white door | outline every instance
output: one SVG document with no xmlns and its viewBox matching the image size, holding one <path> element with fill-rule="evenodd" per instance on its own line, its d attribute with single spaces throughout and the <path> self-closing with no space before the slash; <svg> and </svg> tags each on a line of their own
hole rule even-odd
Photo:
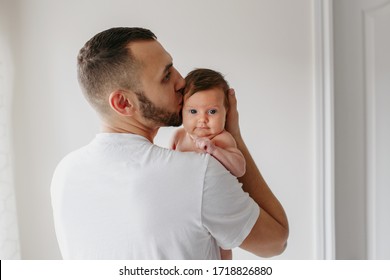
<svg viewBox="0 0 390 280">
<path fill-rule="evenodd" d="M 334 55 L 335 145 L 335 198 L 336 242 L 336 259 L 390 259 L 390 97 L 390 0 L 334 0 L 333 5 L 334 31 Z"/>
</svg>

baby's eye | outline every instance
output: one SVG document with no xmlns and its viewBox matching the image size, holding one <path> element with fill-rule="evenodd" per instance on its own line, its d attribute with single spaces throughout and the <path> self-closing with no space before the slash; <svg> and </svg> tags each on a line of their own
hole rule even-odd
<svg viewBox="0 0 390 280">
<path fill-rule="evenodd" d="M 189 110 L 190 114 L 196 114 L 197 112 L 197 110 L 195 109 L 191 109 Z"/>
<path fill-rule="evenodd" d="M 210 115 L 213 115 L 217 113 L 217 110 L 215 109 L 211 109 L 208 111 Z"/>
</svg>

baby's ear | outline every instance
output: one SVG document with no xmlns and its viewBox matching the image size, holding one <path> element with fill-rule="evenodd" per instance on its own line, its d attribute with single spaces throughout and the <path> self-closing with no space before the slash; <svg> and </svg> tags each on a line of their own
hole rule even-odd
<svg viewBox="0 0 390 280">
<path fill-rule="evenodd" d="M 128 93 L 121 90 L 116 90 L 111 93 L 109 97 L 109 102 L 112 109 L 119 114 L 125 116 L 131 116 L 134 114 L 135 108 L 133 102 L 126 93 Z"/>
</svg>

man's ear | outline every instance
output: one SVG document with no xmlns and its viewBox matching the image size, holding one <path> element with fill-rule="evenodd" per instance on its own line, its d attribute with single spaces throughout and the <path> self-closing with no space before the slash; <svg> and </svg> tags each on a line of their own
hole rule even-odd
<svg viewBox="0 0 390 280">
<path fill-rule="evenodd" d="M 119 114 L 125 116 L 130 116 L 134 115 L 135 107 L 133 103 L 129 98 L 124 91 L 120 90 L 115 90 L 117 91 L 112 92 L 109 97 L 109 102 L 112 109 Z"/>
</svg>

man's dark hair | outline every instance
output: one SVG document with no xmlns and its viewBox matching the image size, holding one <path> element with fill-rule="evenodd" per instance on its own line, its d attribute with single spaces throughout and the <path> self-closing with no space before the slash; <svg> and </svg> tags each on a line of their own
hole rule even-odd
<svg viewBox="0 0 390 280">
<path fill-rule="evenodd" d="M 192 71 L 185 77 L 186 85 L 184 91 L 184 96 L 191 96 L 197 92 L 211 89 L 216 88 L 222 89 L 225 96 L 224 101 L 224 105 L 227 110 L 229 108 L 228 93 L 229 87 L 228 83 L 224 78 L 222 74 L 216 71 L 209 69 L 200 68 Z"/>
<path fill-rule="evenodd" d="M 136 90 L 139 85 L 139 75 L 138 71 L 141 66 L 139 62 L 134 58 L 128 45 L 131 42 L 143 40 L 156 40 L 157 38 L 150 30 L 137 27 L 116 27 L 104 31 L 97 34 L 88 41 L 79 52 L 77 59 L 78 71 L 78 80 L 81 88 L 86 98 L 90 103 L 98 112 L 103 113 L 107 112 L 108 104 L 107 100 L 109 93 L 118 89 Z"/>
</svg>

